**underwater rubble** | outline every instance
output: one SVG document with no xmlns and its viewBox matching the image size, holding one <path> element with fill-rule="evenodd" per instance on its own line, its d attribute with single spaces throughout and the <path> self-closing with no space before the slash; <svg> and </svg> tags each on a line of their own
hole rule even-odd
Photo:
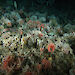
<svg viewBox="0 0 75 75">
<path fill-rule="evenodd" d="M 63 27 L 64 26 L 59 23 L 59 18 L 53 15 L 46 19 L 46 14 L 42 14 L 37 12 L 38 13 L 33 14 L 24 12 L 23 10 L 19 11 L 16 11 L 4 12 L 4 15 L 1 16 L 0 21 L 0 75 L 75 75 L 75 25 L 72 25 L 68 23 Z"/>
</svg>

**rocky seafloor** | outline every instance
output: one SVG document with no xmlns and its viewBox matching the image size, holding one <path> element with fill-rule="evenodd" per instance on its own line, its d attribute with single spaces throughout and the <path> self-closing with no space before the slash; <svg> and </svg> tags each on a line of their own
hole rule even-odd
<svg viewBox="0 0 75 75">
<path fill-rule="evenodd" d="M 50 16 L 45 16 L 48 14 L 44 13 L 38 13 L 40 12 L 32 13 L 26 13 L 25 11 L 21 10 L 13 11 L 9 11 L 7 12 L 1 9 L 0 10 L 1 11 L 0 13 L 1 17 L 0 15 L 0 75 L 75 75 L 75 25 L 69 24 L 71 23 L 66 23 L 66 25 L 62 24 L 60 24 L 59 19 L 59 18 L 54 15 Z"/>
</svg>

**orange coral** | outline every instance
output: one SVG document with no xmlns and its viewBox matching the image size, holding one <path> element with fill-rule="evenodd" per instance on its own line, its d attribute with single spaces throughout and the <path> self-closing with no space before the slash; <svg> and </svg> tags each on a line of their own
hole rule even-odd
<svg viewBox="0 0 75 75">
<path fill-rule="evenodd" d="M 53 53 L 55 49 L 55 45 L 53 43 L 49 43 L 51 44 L 48 44 L 48 52 L 49 52 Z"/>
</svg>

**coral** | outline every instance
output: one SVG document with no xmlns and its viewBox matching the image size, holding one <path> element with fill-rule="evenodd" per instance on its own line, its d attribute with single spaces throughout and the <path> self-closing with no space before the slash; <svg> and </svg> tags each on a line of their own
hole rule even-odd
<svg viewBox="0 0 75 75">
<path fill-rule="evenodd" d="M 49 25 L 50 24 L 52 26 L 57 26 L 58 24 L 56 17 L 54 15 L 50 17 Z"/>
<path fill-rule="evenodd" d="M 10 33 L 4 33 L 7 35 L 7 36 L 4 35 L 1 37 L 3 42 L 3 47 L 9 48 L 10 50 L 14 50 L 14 48 L 17 48 L 19 44 L 19 40 L 18 36 L 13 37 L 11 36 L 10 36 Z M 7 34 L 8 34 L 9 34 L 8 36 Z"/>
<path fill-rule="evenodd" d="M 11 60 L 13 60 L 12 56 L 7 56 L 3 61 L 3 68 L 7 71 L 11 70 L 10 69 L 10 67 L 8 65 Z"/>
<path fill-rule="evenodd" d="M 39 21 L 43 23 L 46 22 L 46 18 L 42 17 L 41 18 L 40 16 Z"/>
<path fill-rule="evenodd" d="M 28 37 L 22 37 L 21 40 L 22 50 L 24 48 L 27 43 L 27 41 Z"/>
<path fill-rule="evenodd" d="M 42 70 L 42 65 L 41 64 L 37 64 L 37 70 L 40 71 Z"/>
<path fill-rule="evenodd" d="M 34 21 L 37 21 L 37 16 L 33 15 L 35 16 L 31 16 L 30 19 Z"/>
<path fill-rule="evenodd" d="M 51 63 L 45 58 L 44 58 L 41 63 L 43 66 L 42 68 L 45 69 L 51 69 Z"/>
<path fill-rule="evenodd" d="M 14 72 L 14 70 L 18 71 L 21 67 L 21 62 L 22 64 L 23 59 L 14 55 L 10 55 L 6 57 L 5 57 L 3 61 L 3 69 L 9 73 L 13 70 Z"/>
<path fill-rule="evenodd" d="M 70 53 L 71 55 L 73 53 L 71 48 L 69 44 L 66 42 L 66 43 L 64 42 L 68 40 L 62 38 L 58 38 L 56 42 L 55 41 L 56 46 L 56 50 L 57 48 L 60 52 L 61 51 L 66 54 Z"/>
<path fill-rule="evenodd" d="M 5 26 L 6 25 L 7 27 L 11 27 L 12 25 L 11 20 L 7 19 L 9 18 L 2 17 L 2 19 L 1 19 Z"/>
<path fill-rule="evenodd" d="M 24 24 L 24 20 L 20 18 L 20 19 L 17 20 L 17 24 L 18 22 L 19 24 L 20 25 Z"/>
<path fill-rule="evenodd" d="M 48 52 L 49 52 L 53 53 L 55 49 L 55 45 L 53 43 L 49 43 L 51 44 L 48 44 Z"/>
<path fill-rule="evenodd" d="M 73 54 L 72 49 L 71 49 L 69 44 L 64 43 L 64 45 L 62 47 L 62 51 L 67 54 L 69 54 L 67 53 Z"/>
<path fill-rule="evenodd" d="M 44 48 L 40 48 L 40 51 L 44 51 Z"/>
<path fill-rule="evenodd" d="M 75 26 L 70 24 L 69 22 L 68 24 L 64 26 L 64 32 L 71 33 L 71 32 L 75 32 Z"/>
<path fill-rule="evenodd" d="M 10 32 L 5 32 L 7 33 L 3 33 L 1 37 L 3 39 L 9 38 L 11 34 Z"/>
<path fill-rule="evenodd" d="M 44 30 L 44 24 L 39 25 L 38 26 L 40 29 L 41 32 L 43 27 Z"/>
<path fill-rule="evenodd" d="M 41 32 L 38 36 L 41 38 L 42 36 L 43 38 L 43 34 Z"/>
</svg>

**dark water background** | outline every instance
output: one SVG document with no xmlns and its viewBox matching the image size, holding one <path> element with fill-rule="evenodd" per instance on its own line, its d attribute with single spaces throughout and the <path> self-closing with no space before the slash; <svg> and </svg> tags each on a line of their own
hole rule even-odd
<svg viewBox="0 0 75 75">
<path fill-rule="evenodd" d="M 43 12 L 47 12 L 47 15 L 53 15 L 57 16 L 61 19 L 67 18 L 68 20 L 69 18 L 69 22 L 71 19 L 71 22 L 74 26 L 75 22 L 75 0 L 4 0 L 0 0 L 0 6 L 5 7 L 3 8 L 10 7 L 11 7 L 11 11 L 12 9 L 13 11 L 14 7 L 13 5 L 14 1 L 16 1 L 18 10 L 22 9 L 26 11 L 24 12 L 31 12 L 29 11 L 34 12 L 38 11 L 42 13 Z"/>
</svg>

